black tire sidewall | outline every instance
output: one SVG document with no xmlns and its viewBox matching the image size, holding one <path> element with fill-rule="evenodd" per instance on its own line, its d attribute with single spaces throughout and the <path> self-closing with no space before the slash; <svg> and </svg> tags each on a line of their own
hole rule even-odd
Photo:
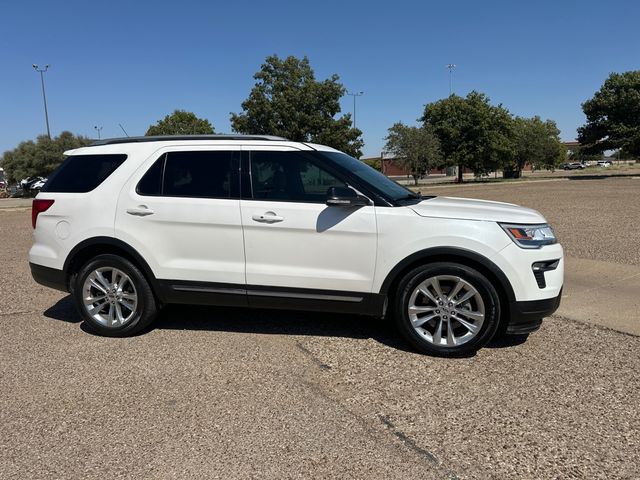
<svg viewBox="0 0 640 480">
<path fill-rule="evenodd" d="M 77 309 L 88 327 L 94 332 L 103 336 L 119 337 L 132 335 L 143 329 L 151 323 L 156 315 L 157 307 L 153 293 L 148 282 L 140 270 L 130 261 L 117 255 L 105 254 L 93 258 L 82 267 L 76 276 L 73 294 Z M 115 328 L 109 328 L 99 323 L 89 315 L 84 306 L 83 299 L 83 285 L 88 275 L 93 271 L 103 267 L 111 267 L 119 269 L 129 276 L 135 287 L 138 298 L 138 304 L 134 318 L 125 325 Z"/>
<path fill-rule="evenodd" d="M 496 289 L 486 277 L 473 268 L 460 264 L 440 262 L 421 266 L 407 273 L 400 283 L 396 297 L 394 315 L 397 327 L 405 339 L 420 352 L 437 356 L 463 356 L 474 352 L 488 343 L 494 336 L 498 329 L 500 321 L 500 300 Z M 470 341 L 459 346 L 450 348 L 435 346 L 420 336 L 412 326 L 407 311 L 408 303 L 411 295 L 415 288 L 426 279 L 438 275 L 452 275 L 460 277 L 471 284 L 480 294 L 485 305 L 485 318 L 480 333 Z"/>
</svg>

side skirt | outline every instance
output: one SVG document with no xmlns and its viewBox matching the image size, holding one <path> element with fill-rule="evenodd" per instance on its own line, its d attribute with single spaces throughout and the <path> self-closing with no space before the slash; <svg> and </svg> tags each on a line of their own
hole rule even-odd
<svg viewBox="0 0 640 480">
<path fill-rule="evenodd" d="M 159 294 L 163 303 L 172 303 L 202 305 L 233 306 L 259 308 L 347 313 L 375 316 L 383 316 L 386 296 L 372 293 L 262 286 L 168 280 L 158 280 Z"/>
</svg>

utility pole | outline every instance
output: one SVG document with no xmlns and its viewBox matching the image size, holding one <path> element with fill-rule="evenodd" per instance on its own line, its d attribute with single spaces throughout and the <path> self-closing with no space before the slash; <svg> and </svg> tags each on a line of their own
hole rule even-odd
<svg viewBox="0 0 640 480">
<path fill-rule="evenodd" d="M 94 129 L 97 131 L 98 135 L 98 140 L 102 139 L 101 138 L 101 131 L 103 128 L 102 126 L 98 127 L 99 126 L 94 126 Z"/>
<path fill-rule="evenodd" d="M 353 93 L 347 92 L 347 95 L 349 95 L 353 97 L 353 125 L 355 129 L 356 127 L 356 98 L 363 95 L 365 93 L 361 91 L 359 92 L 355 92 Z"/>
<path fill-rule="evenodd" d="M 453 92 L 452 85 L 452 81 L 453 71 L 456 67 L 456 65 L 454 64 L 448 64 L 447 67 L 449 70 L 449 96 L 451 96 Z"/>
<path fill-rule="evenodd" d="M 43 98 L 44 104 L 45 118 L 48 138 L 51 139 L 50 129 L 49 125 L 47 105 L 45 90 L 44 78 L 44 74 L 48 69 L 50 65 L 46 64 L 42 70 L 37 64 L 32 64 L 33 68 L 40 73 Z"/>
</svg>

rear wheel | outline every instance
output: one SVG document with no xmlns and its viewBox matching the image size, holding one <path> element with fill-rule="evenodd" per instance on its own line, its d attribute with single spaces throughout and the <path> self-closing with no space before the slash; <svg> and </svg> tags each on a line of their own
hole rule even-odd
<svg viewBox="0 0 640 480">
<path fill-rule="evenodd" d="M 487 344 L 495 334 L 498 328 L 500 315 L 500 302 L 497 292 L 489 280 L 476 270 L 461 264 L 445 263 L 433 263 L 416 268 L 407 274 L 400 283 L 396 297 L 395 314 L 396 323 L 401 333 L 418 351 L 432 355 L 447 356 L 467 355 Z"/>
<path fill-rule="evenodd" d="M 77 276 L 73 293 L 77 308 L 90 329 L 101 335 L 108 336 L 127 336 L 135 334 L 149 325 L 156 317 L 158 308 L 150 286 L 145 277 L 135 265 L 128 260 L 117 255 L 105 254 L 96 257 L 83 266 Z"/>
</svg>

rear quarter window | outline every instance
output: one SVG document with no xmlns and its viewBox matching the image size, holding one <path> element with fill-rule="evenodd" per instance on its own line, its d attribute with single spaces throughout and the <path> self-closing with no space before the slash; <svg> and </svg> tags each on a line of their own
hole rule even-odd
<svg viewBox="0 0 640 480">
<path fill-rule="evenodd" d="M 122 154 L 106 154 L 104 155 L 77 155 L 69 156 L 52 174 L 41 190 L 42 192 L 63 193 L 86 193 L 96 188 L 118 168 L 126 159 L 128 155 Z"/>
</svg>

